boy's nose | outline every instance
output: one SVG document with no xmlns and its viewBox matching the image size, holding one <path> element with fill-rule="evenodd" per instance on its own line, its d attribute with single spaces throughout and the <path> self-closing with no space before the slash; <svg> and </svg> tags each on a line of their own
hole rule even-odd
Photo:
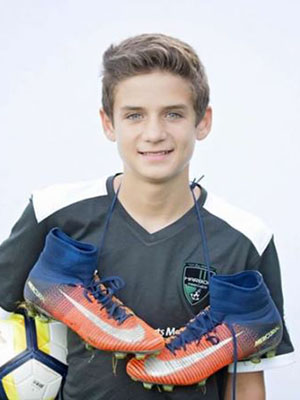
<svg viewBox="0 0 300 400">
<path fill-rule="evenodd" d="M 158 118 L 149 118 L 147 122 L 144 124 L 143 129 L 143 136 L 144 140 L 154 142 L 158 142 L 163 140 L 167 137 L 164 125 Z"/>
</svg>

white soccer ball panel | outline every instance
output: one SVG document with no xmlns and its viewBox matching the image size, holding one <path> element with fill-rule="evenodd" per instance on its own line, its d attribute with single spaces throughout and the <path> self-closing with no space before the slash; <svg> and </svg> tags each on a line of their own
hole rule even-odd
<svg viewBox="0 0 300 400">
<path fill-rule="evenodd" d="M 39 318 L 36 318 L 35 321 L 36 325 L 37 337 L 37 342 L 39 350 L 49 355 L 66 364 L 67 352 L 67 327 L 63 324 L 59 322 L 55 321 L 47 322 L 43 321 Z"/>
<path fill-rule="evenodd" d="M 67 354 L 67 326 L 59 322 L 53 322 L 49 324 L 50 338 L 50 355 L 62 362 L 66 364 Z"/>
<path fill-rule="evenodd" d="M 26 343 L 22 344 L 22 337 L 17 343 L 17 338 L 14 340 L 11 339 L 15 337 L 17 331 L 18 333 L 22 332 L 25 336 L 25 330 L 26 329 L 22 330 L 22 326 L 16 327 L 16 322 L 8 320 L 0 320 L 0 366 L 1 366 L 17 355 L 21 352 L 26 349 Z M 24 341 L 26 338 L 24 335 Z M 20 351 L 16 350 L 19 349 Z"/>
<path fill-rule="evenodd" d="M 14 370 L 13 370 L 12 374 L 15 385 L 19 388 L 21 384 L 28 380 L 32 375 L 33 369 L 32 364 L 33 360 L 30 360 L 20 366 Z"/>
<path fill-rule="evenodd" d="M 59 390 L 62 379 L 60 375 L 43 364 L 36 360 L 29 360 L 18 368 L 12 372 L 15 385 L 19 396 L 19 400 L 47 400 L 56 396 Z"/>
<path fill-rule="evenodd" d="M 34 359 L 33 364 L 33 370 L 34 378 L 36 382 L 35 384 L 39 384 L 43 383 L 45 384 L 44 391 L 44 395 L 42 398 L 43 400 L 55 398 L 59 390 L 62 380 L 62 376 L 45 365 Z M 31 399 L 34 400 L 39 399 L 39 397 Z"/>
</svg>

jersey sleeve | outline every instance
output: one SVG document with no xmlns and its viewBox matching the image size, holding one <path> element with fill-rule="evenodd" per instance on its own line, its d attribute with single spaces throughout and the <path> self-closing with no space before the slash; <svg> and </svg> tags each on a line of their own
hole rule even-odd
<svg viewBox="0 0 300 400">
<path fill-rule="evenodd" d="M 0 245 L 0 307 L 8 311 L 14 311 L 17 307 L 18 302 L 23 301 L 23 291 L 25 282 L 29 273 L 39 256 L 44 244 L 46 234 L 45 223 L 38 223 L 35 216 L 32 200 L 31 198 L 29 202 L 20 218 L 13 227 L 9 237 Z"/>
<path fill-rule="evenodd" d="M 276 350 L 276 356 L 272 358 L 262 358 L 260 363 L 255 364 L 250 361 L 246 361 L 238 362 L 237 372 L 248 372 L 261 371 L 282 366 L 291 364 L 294 360 L 294 351 L 285 322 L 284 315 L 284 305 L 281 280 L 281 275 L 279 262 L 276 249 L 274 242 L 274 238 L 272 237 L 264 252 L 255 262 L 250 268 L 255 269 L 261 272 L 265 282 L 270 292 L 270 294 L 282 318 L 283 324 L 283 335 L 282 340 Z M 233 365 L 229 365 L 229 372 L 233 372 Z"/>
</svg>

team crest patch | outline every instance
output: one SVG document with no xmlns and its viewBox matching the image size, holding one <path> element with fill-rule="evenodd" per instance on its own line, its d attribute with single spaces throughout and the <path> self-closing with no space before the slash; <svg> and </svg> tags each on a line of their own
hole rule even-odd
<svg viewBox="0 0 300 400">
<path fill-rule="evenodd" d="M 209 272 L 205 265 L 189 262 L 185 264 L 183 274 L 183 288 L 185 296 L 189 303 L 194 306 L 200 302 L 205 299 L 208 294 L 209 290 Z M 215 270 L 212 268 L 211 275 L 215 275 Z"/>
</svg>

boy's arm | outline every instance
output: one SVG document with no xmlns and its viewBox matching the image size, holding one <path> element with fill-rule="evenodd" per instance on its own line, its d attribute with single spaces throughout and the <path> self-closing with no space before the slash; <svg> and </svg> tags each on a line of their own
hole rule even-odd
<svg viewBox="0 0 300 400">
<path fill-rule="evenodd" d="M 23 301 L 23 290 L 26 279 L 32 267 L 38 258 L 43 247 L 45 238 L 47 231 L 44 223 L 37 223 L 31 199 L 20 218 L 13 227 L 10 236 L 0 246 L 0 306 L 8 311 L 15 311 L 18 302 Z"/>
<path fill-rule="evenodd" d="M 236 397 L 240 400 L 265 400 L 265 390 L 264 377 L 263 372 L 251 372 L 249 373 L 238 373 L 236 377 Z M 224 400 L 232 400 L 232 380 L 233 374 L 228 374 L 227 382 L 226 384 Z"/>
</svg>

